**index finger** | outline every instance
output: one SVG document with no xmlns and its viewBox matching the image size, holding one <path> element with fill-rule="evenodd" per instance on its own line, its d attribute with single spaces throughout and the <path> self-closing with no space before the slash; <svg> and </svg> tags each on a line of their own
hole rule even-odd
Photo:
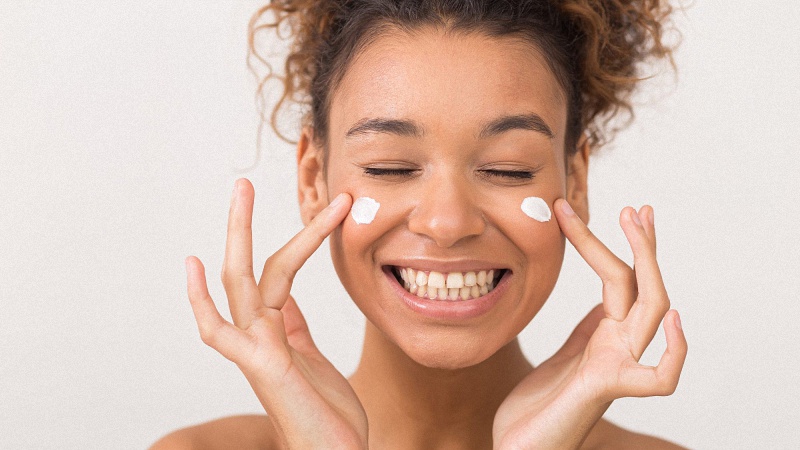
<svg viewBox="0 0 800 450">
<path fill-rule="evenodd" d="M 564 199 L 559 199 L 554 204 L 554 210 L 561 230 L 582 257 L 602 280 L 603 286 L 603 304 L 607 315 L 616 320 L 621 321 L 625 319 L 636 298 L 635 275 L 633 270 L 602 243 L 590 230 Z"/>
<path fill-rule="evenodd" d="M 258 287 L 265 307 L 278 309 L 282 308 L 288 298 L 293 280 L 297 272 L 307 260 L 319 247 L 327 236 L 343 221 L 350 209 L 352 199 L 349 194 L 341 193 L 306 226 L 285 245 L 266 260 Z"/>
</svg>

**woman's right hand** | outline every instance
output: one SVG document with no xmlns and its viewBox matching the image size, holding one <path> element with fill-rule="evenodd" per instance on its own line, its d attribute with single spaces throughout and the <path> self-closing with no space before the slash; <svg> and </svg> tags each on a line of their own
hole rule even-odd
<svg viewBox="0 0 800 450">
<path fill-rule="evenodd" d="M 302 230 L 266 261 L 259 284 L 254 279 L 252 251 L 252 223 L 254 188 L 247 179 L 238 179 L 235 185 L 229 216 L 226 249 L 222 277 L 233 321 L 233 325 L 220 315 L 208 292 L 203 264 L 193 255 L 186 259 L 189 298 L 203 341 L 236 364 L 244 374 L 272 421 L 286 448 L 367 448 L 367 419 L 364 409 L 349 383 L 319 351 L 311 338 L 306 322 L 290 293 L 293 278 L 299 269 L 324 240 L 344 219 L 349 211 L 352 200 L 348 194 L 340 194 Z"/>
</svg>

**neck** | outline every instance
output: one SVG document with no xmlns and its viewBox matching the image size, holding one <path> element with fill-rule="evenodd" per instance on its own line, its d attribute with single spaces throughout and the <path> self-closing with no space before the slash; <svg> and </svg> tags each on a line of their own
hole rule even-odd
<svg viewBox="0 0 800 450">
<path fill-rule="evenodd" d="M 523 355 L 516 338 L 486 360 L 473 366 L 454 370 L 425 367 L 411 359 L 367 320 L 364 345 L 361 361 L 350 381 L 365 408 L 369 422 L 370 443 L 377 448 L 427 448 L 453 445 L 458 448 L 491 447 L 491 431 L 495 412 L 509 393 L 533 368 Z"/>
</svg>

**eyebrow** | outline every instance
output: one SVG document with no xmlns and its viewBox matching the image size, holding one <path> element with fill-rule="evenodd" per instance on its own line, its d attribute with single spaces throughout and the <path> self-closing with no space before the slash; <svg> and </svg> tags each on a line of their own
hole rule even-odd
<svg viewBox="0 0 800 450">
<path fill-rule="evenodd" d="M 481 129 L 478 138 L 483 139 L 491 137 L 513 129 L 529 130 L 540 133 L 551 139 L 555 136 L 551 129 L 539 115 L 534 113 L 501 116 L 485 124 Z M 345 139 L 359 134 L 376 133 L 394 134 L 399 136 L 420 138 L 425 134 L 424 129 L 414 121 L 405 119 L 366 118 L 359 121 L 346 132 Z"/>
<path fill-rule="evenodd" d="M 515 129 L 528 130 L 540 133 L 551 139 L 555 136 L 551 129 L 539 115 L 534 113 L 503 116 L 491 121 L 484 126 L 479 134 L 479 138 L 483 139 L 497 135 L 509 130 Z"/>
<path fill-rule="evenodd" d="M 370 133 L 370 132 L 392 134 L 405 137 L 414 137 L 418 138 L 423 136 L 424 132 L 421 127 L 411 120 L 378 118 L 363 119 L 358 122 L 346 133 L 345 137 L 348 138 L 355 135 Z"/>
</svg>

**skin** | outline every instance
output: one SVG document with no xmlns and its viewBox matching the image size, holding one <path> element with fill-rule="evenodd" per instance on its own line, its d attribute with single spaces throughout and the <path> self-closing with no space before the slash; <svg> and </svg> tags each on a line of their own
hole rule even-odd
<svg viewBox="0 0 800 450">
<path fill-rule="evenodd" d="M 589 232 L 587 194 L 588 148 L 584 143 L 573 156 L 565 157 L 566 104 L 563 93 L 539 51 L 529 43 L 509 38 L 491 38 L 478 34 L 454 35 L 427 28 L 412 35 L 396 33 L 381 36 L 354 59 L 331 102 L 328 154 L 314 145 L 312 128 L 305 129 L 298 145 L 298 180 L 301 211 L 306 228 L 266 262 L 259 284 L 253 276 L 251 223 L 254 191 L 248 180 L 237 181 L 231 208 L 223 278 L 234 324 L 222 320 L 208 294 L 203 266 L 197 258 L 187 257 L 189 296 L 204 341 L 240 367 L 269 415 L 229 418 L 176 432 L 159 441 L 153 448 L 218 448 L 235 443 L 238 448 L 679 448 L 662 440 L 629 432 L 600 419 L 612 400 L 624 396 L 669 395 L 676 387 L 687 346 L 675 311 L 671 311 L 656 262 L 653 209 L 624 208 L 619 222 L 633 248 L 636 271 L 617 258 Z M 348 381 L 318 352 L 289 290 L 294 275 L 328 235 L 335 269 L 349 295 L 367 318 L 364 347 L 358 368 Z M 521 352 L 517 336 L 541 308 L 556 283 L 563 258 L 566 237 L 603 280 L 602 304 L 589 313 L 557 354 L 534 369 Z M 385 266 L 396 265 L 440 271 L 500 268 L 510 271 L 498 301 L 485 313 L 466 319 L 430 318 L 412 310 L 401 300 Z M 423 131 L 416 137 L 373 131 L 347 136 L 347 131 L 367 117 L 411 120 Z M 483 124 L 507 114 L 537 114 L 551 132 L 512 128 L 488 137 L 479 137 Z M 358 225 L 347 214 L 354 197 L 373 197 L 382 205 L 371 225 Z M 637 363 L 663 319 L 668 348 L 656 368 Z M 518 209 L 523 197 L 542 197 L 553 210 L 553 221 L 537 222 Z"/>
</svg>

